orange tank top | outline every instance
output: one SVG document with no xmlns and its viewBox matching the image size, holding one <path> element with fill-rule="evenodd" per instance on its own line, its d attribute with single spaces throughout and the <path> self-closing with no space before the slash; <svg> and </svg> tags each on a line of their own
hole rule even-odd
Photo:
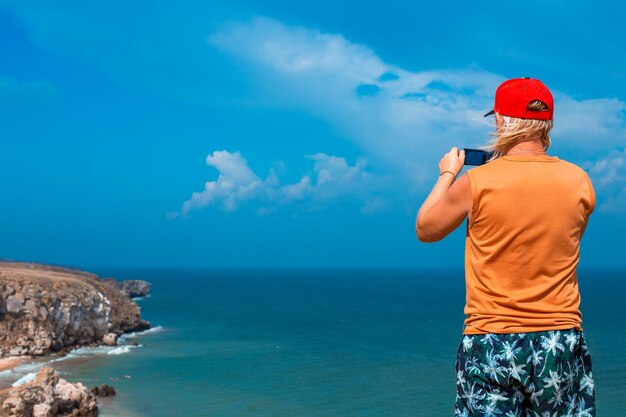
<svg viewBox="0 0 626 417">
<path fill-rule="evenodd" d="M 576 165 L 554 156 L 532 156 L 513 155 L 502 157 L 467 171 L 471 186 L 473 204 L 471 216 L 467 223 L 465 257 L 466 293 L 465 318 L 463 334 L 512 333 L 574 328 L 582 330 L 582 315 L 579 309 L 580 299 L 576 269 L 579 261 L 580 240 L 589 217 L 595 206 L 595 193 L 588 174 Z"/>
</svg>

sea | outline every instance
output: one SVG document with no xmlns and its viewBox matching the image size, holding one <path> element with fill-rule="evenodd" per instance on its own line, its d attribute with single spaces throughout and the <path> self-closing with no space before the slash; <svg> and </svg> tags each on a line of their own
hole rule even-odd
<svg viewBox="0 0 626 417">
<path fill-rule="evenodd" d="M 144 317 L 154 325 L 149 331 L 124 336 L 121 346 L 77 349 L 67 356 L 28 363 L 0 375 L 0 383 L 9 385 L 29 380 L 39 367 L 48 362 L 69 381 L 79 381 L 89 387 L 102 384 L 113 385 L 117 392 L 115 397 L 99 399 L 102 417 L 422 417 L 453 417 L 455 391 L 455 355 L 461 339 L 465 293 L 463 270 L 334 269 L 124 270 L 93 270 L 103 277 L 146 280 L 152 283 L 151 295 L 136 300 Z M 598 417 L 624 417 L 626 413 L 626 270 L 578 270 L 584 334 L 591 353 Z"/>
</svg>

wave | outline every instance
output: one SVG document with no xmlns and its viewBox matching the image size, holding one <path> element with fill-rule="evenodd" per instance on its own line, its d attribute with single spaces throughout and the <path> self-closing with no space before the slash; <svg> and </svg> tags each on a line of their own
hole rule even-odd
<svg viewBox="0 0 626 417">
<path fill-rule="evenodd" d="M 117 355 L 127 353 L 131 351 L 131 349 L 132 349 L 144 346 L 140 344 L 138 345 L 123 345 L 115 348 L 107 352 L 107 354 L 112 355 Z"/>
<path fill-rule="evenodd" d="M 13 383 L 12 386 L 15 387 L 26 383 L 34 379 L 36 375 L 35 371 L 31 373 L 29 373 L 23 376 Z"/>
<path fill-rule="evenodd" d="M 38 370 L 45 365 L 45 362 L 33 362 L 29 363 L 23 364 L 10 369 L 7 369 L 1 372 L 0 373 L 0 379 L 6 380 L 10 380 L 19 377 L 13 384 L 21 383 L 17 385 L 19 385 L 29 381 L 31 379 L 36 375 Z M 31 375 L 30 379 L 24 379 L 29 376 L 27 375 Z"/>
<path fill-rule="evenodd" d="M 154 333 L 156 333 L 160 332 L 164 330 L 162 326 L 155 326 L 146 330 L 137 332 L 132 332 L 121 335 L 118 340 L 124 341 L 126 339 L 131 339 L 136 337 Z"/>
<path fill-rule="evenodd" d="M 92 356 L 100 354 L 105 354 L 109 351 L 116 347 L 104 346 L 97 346 L 93 347 L 85 347 L 75 348 L 65 355 L 60 357 L 49 360 L 48 362 L 51 363 L 59 362 L 87 356 Z"/>
<path fill-rule="evenodd" d="M 38 371 L 40 368 L 44 366 L 44 362 L 30 362 L 32 363 L 22 364 L 15 367 L 10 370 L 12 372 L 25 374 Z"/>
<path fill-rule="evenodd" d="M 3 383 L 2 385 L 5 386 L 4 383 L 9 383 L 11 380 L 15 381 L 10 385 L 15 386 L 20 385 L 32 379 L 36 375 L 38 370 L 43 367 L 47 363 L 44 361 L 35 361 L 26 364 L 22 364 L 10 369 L 0 372 L 0 379 Z"/>
</svg>

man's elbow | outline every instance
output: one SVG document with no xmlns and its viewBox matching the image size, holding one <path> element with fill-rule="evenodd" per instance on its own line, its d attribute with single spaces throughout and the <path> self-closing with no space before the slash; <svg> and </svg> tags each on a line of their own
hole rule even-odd
<svg viewBox="0 0 626 417">
<path fill-rule="evenodd" d="M 420 242 L 429 243 L 435 242 L 439 240 L 433 233 L 429 233 L 428 229 L 419 218 L 416 222 L 416 234 L 417 238 Z"/>
<path fill-rule="evenodd" d="M 416 230 L 416 235 L 419 241 L 425 243 L 431 243 L 439 241 L 440 239 L 432 235 Z"/>
</svg>

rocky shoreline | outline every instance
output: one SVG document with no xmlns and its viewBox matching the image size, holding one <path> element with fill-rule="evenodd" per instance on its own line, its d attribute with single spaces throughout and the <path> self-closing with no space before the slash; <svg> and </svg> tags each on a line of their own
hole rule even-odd
<svg viewBox="0 0 626 417">
<path fill-rule="evenodd" d="M 4 362 L 29 358 L 46 357 L 53 354 L 64 354 L 78 347 L 104 345 L 115 346 L 119 336 L 125 333 L 147 330 L 152 325 L 140 317 L 140 308 L 131 298 L 146 296 L 150 290 L 150 283 L 143 281 L 120 281 L 110 278 L 103 279 L 92 273 L 40 264 L 12 262 L 0 262 L 0 359 Z M 70 383 L 59 377 L 51 367 L 43 367 L 31 382 L 0 391 L 0 416 L 22 417 L 85 416 L 98 416 L 97 400 L 94 394 L 80 383 Z"/>
</svg>

